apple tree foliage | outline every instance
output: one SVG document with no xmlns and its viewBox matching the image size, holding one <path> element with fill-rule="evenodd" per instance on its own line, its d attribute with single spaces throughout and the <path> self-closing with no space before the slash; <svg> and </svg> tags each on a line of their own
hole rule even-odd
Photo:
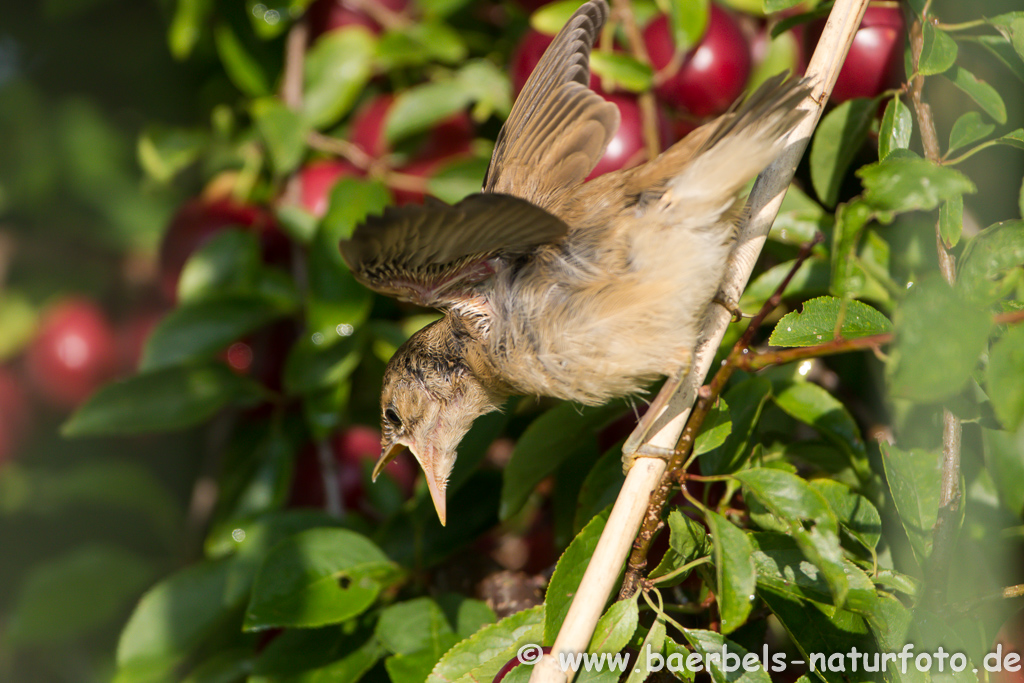
<svg viewBox="0 0 1024 683">
<path fill-rule="evenodd" d="M 139 133 L 135 152 L 146 179 L 134 186 L 119 144 L 100 144 L 112 131 L 72 105 L 58 115 L 80 123 L 70 141 L 93 146 L 76 190 L 114 249 L 153 251 L 157 235 L 115 240 L 166 209 L 174 187 L 195 188 L 266 210 L 285 239 L 275 249 L 245 225 L 220 231 L 193 251 L 177 280 L 176 301 L 148 339 L 137 373 L 102 387 L 61 425 L 69 444 L 152 444 L 163 465 L 147 468 L 93 454 L 53 474 L 28 464 L 0 471 L 1 509 L 9 520 L 87 500 L 139 518 L 164 545 L 147 555 L 111 540 L 83 543 L 58 560 L 34 562 L 1 605 L 4 629 L 0 674 L 31 649 L 85 642 L 100 624 L 123 623 L 116 649 L 88 680 L 222 682 L 390 680 L 394 683 L 491 680 L 525 643 L 552 645 L 622 481 L 620 447 L 635 407 L 624 401 L 593 409 L 526 398 L 478 421 L 464 442 L 448 491 L 449 526 L 440 527 L 422 481 L 407 498 L 388 477 L 371 486 L 369 460 L 352 466 L 369 505 L 295 506 L 302 458 L 354 424 L 375 425 L 383 363 L 430 315 L 367 292 L 348 273 L 336 246 L 364 218 L 410 192 L 454 201 L 479 188 L 494 137 L 513 101 L 509 58 L 528 25 L 551 33 L 578 4 L 571 0 L 535 7 L 467 0 L 420 0 L 398 7 L 361 1 L 369 19 L 317 33 L 308 2 L 243 3 L 181 0 L 164 4 L 167 47 L 177 61 L 202 64 L 211 87 L 197 94 L 190 124 L 153 115 Z M 649 647 L 661 653 L 784 650 L 799 658 L 818 652 L 895 652 L 912 642 L 918 651 L 956 651 L 978 668 L 1005 619 L 1019 608 L 1024 504 L 1024 194 L 1019 153 L 1024 147 L 1024 14 L 995 2 L 973 5 L 912 0 L 899 6 L 909 29 L 902 86 L 830 106 L 819 126 L 740 305 L 755 313 L 795 267 L 781 307 L 758 329 L 751 355 L 759 365 L 734 373 L 702 424 L 684 493 L 672 498 L 634 595 L 609 603 L 590 646 L 595 653 Z M 696 45 L 707 25 L 707 2 L 635 0 L 594 55 L 602 87 L 643 95 L 662 83 L 641 50 L 631 49 L 629 25 L 665 12 L 678 45 Z M 799 63 L 790 30 L 828 11 L 783 0 L 733 1 L 751 31 L 769 17 L 766 53 L 756 58 L 752 81 Z M 233 371 L 223 358 L 231 344 L 282 324 L 290 333 L 275 377 Z M 476 139 L 464 149 L 417 170 L 414 163 L 435 128 L 467 114 Z M 377 125 L 385 152 L 369 158 L 351 129 L 361 107 L 383 93 L 395 98 Z M 194 463 L 195 448 L 205 452 L 191 512 L 184 518 L 167 489 L 176 458 Z M 301 200 L 303 170 L 339 158 L 352 166 L 330 181 L 322 215 Z M 36 186 L 7 172 L 0 194 L 0 211 L 43 211 L 17 202 Z M 847 670 L 820 673 L 828 681 L 925 680 L 932 674 Z M 41 109 L 9 82 L 0 86 L 28 112 Z M 721 356 L 741 337 L 746 321 L 729 326 Z M 820 232 L 825 239 L 799 261 L 798 250 Z M 337 475 L 322 458 L 313 484 Z M 955 448 L 943 436 L 952 424 L 963 432 Z M 524 556 L 512 562 L 497 551 L 502 542 Z M 938 263 L 949 255 L 954 277 L 943 277 Z M 0 318 L 15 305 L 5 291 Z M 22 332 L 7 357 L 32 338 Z M 609 672 L 581 677 L 615 681 Z"/>
</svg>

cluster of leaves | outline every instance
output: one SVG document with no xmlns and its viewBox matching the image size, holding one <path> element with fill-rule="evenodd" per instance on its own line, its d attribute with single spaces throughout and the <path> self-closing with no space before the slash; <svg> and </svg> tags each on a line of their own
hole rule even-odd
<svg viewBox="0 0 1024 683">
<path fill-rule="evenodd" d="M 117 681 L 351 681 L 389 678 L 395 683 L 488 680 L 527 643 L 552 644 L 623 480 L 617 446 L 601 452 L 595 433 L 631 410 L 621 402 L 595 409 L 525 401 L 479 421 L 463 443 L 449 489 L 450 526 L 439 527 L 424 486 L 407 502 L 383 481 L 370 490 L 376 519 L 289 508 L 295 463 L 303 447 L 353 423 L 375 423 L 382 363 L 427 317 L 370 295 L 347 272 L 336 247 L 361 219 L 392 202 L 387 176 L 343 179 L 332 188 L 328 213 L 320 220 L 281 198 L 320 134 L 340 139 L 358 104 L 378 89 L 398 93 L 384 133 L 398 149 L 452 114 L 469 108 L 484 130 L 494 129 L 511 105 L 504 60 L 511 45 L 465 1 L 428 0 L 379 35 L 349 27 L 317 37 L 305 54 L 301 106 L 295 109 L 273 94 L 289 29 L 308 3 L 296 0 L 274 7 L 180 0 L 170 25 L 170 50 L 181 59 L 211 49 L 243 100 L 214 108 L 210 127 L 199 130 L 152 126 L 139 139 L 139 160 L 152 179 L 163 183 L 199 168 L 205 178 L 229 173 L 236 196 L 271 203 L 291 245 L 287 260 L 268 259 L 251 231 L 224 230 L 193 254 L 180 277 L 178 304 L 150 338 L 139 375 L 104 388 L 64 425 L 67 436 L 123 435 L 228 425 L 217 504 L 208 522 L 200 559 L 162 579 L 143 596 L 124 629 L 117 654 Z M 890 346 L 886 358 L 858 352 L 829 362 L 799 360 L 758 374 L 737 373 L 703 425 L 694 449 L 693 479 L 667 512 L 664 556 L 652 556 L 641 592 L 608 606 L 591 642 L 592 653 L 648 648 L 659 653 L 759 652 L 775 620 L 796 652 L 897 651 L 906 642 L 964 652 L 978 666 L 1008 608 L 981 600 L 1022 578 L 1003 561 L 1023 510 L 1024 326 L 1000 324 L 1024 307 L 1024 221 L 1011 219 L 972 234 L 963 227 L 976 184 L 951 166 L 993 145 L 1024 146 L 1022 131 L 998 132 L 1011 117 L 997 90 L 970 74 L 957 58 L 958 44 L 979 43 L 1009 69 L 1010 78 L 1024 78 L 1024 15 L 1012 12 L 963 29 L 924 22 L 924 49 L 912 74 L 947 79 L 978 105 L 954 121 L 945 155 L 936 161 L 913 152 L 916 127 L 906 91 L 840 104 L 823 119 L 811 148 L 804 188 L 792 187 L 766 249 L 767 264 L 746 290 L 741 307 L 756 310 L 796 265 L 786 301 L 803 306 L 774 322 L 769 346 L 808 349 L 870 337 Z M 501 619 L 487 603 L 444 587 L 474 542 L 496 527 L 519 529 L 540 510 L 550 515 L 561 555 L 540 605 Z M 941 412 L 947 406 L 965 422 L 957 557 L 985 557 L 986 563 L 956 563 L 949 588 L 955 611 L 925 601 L 941 482 Z M 41 615 L 40 632 L 60 620 L 55 585 L 103 586 L 114 565 L 129 592 L 152 579 L 153 569 L 107 548 L 85 549 L 70 573 L 43 577 L 25 595 L 20 613 Z M 233 372 L 218 358 L 225 345 L 282 320 L 297 330 L 277 388 Z M 440 169 L 427 181 L 430 192 L 450 201 L 478 188 L 488 153 L 483 144 L 470 158 Z M 127 509 L 144 510 L 173 536 L 170 507 L 149 478 L 117 472 Z M 595 58 L 596 71 L 633 91 L 650 88 L 651 71 L 631 57 L 609 52 Z M 670 2 L 676 32 L 692 44 L 706 20 L 706 4 Z M 934 272 L 935 223 L 946 247 L 957 256 L 959 275 L 952 288 Z M 500 474 L 485 463 L 489 446 L 502 434 L 516 439 L 509 463 Z M 799 264 L 796 249 L 820 230 L 832 239 Z M 542 9 L 534 23 L 558 24 L 565 2 Z M 871 673 L 824 673 L 829 680 L 873 679 Z M 619 679 L 608 671 L 580 674 L 587 679 Z M 90 491 L 70 474 L 65 489 Z M 554 478 L 550 493 L 537 494 L 538 483 Z"/>
</svg>

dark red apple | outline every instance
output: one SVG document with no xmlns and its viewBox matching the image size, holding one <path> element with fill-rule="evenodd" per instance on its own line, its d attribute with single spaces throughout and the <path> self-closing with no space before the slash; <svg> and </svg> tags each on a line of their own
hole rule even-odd
<svg viewBox="0 0 1024 683">
<path fill-rule="evenodd" d="M 30 419 L 29 400 L 17 376 L 7 367 L 0 366 L 0 465 L 13 457 L 19 443 L 27 431 Z"/>
<path fill-rule="evenodd" d="M 329 206 L 330 192 L 337 181 L 344 177 L 363 175 L 359 169 L 345 160 L 316 161 L 306 166 L 299 172 L 300 198 L 301 205 L 309 212 L 318 218 L 322 218 L 326 213 Z"/>
<path fill-rule="evenodd" d="M 508 661 L 499 671 L 493 679 L 492 683 L 500 683 L 509 672 L 524 662 L 519 659 L 519 654 Z M 535 652 L 524 653 L 524 655 L 530 659 L 526 659 L 531 665 L 537 663 L 540 659 L 539 655 L 534 658 Z M 548 646 L 540 648 L 544 654 L 550 654 L 552 648 Z"/>
<path fill-rule="evenodd" d="M 353 3 L 342 0 L 317 0 L 309 6 L 307 13 L 311 34 L 315 37 L 332 30 L 353 26 L 361 26 L 376 34 L 380 33 L 382 29 L 379 23 Z M 376 3 L 391 11 L 401 12 L 406 9 L 409 0 L 368 0 L 372 3 Z"/>
<path fill-rule="evenodd" d="M 620 124 L 618 130 L 609 143 L 604 154 L 587 179 L 593 178 L 609 172 L 633 166 L 647 159 L 643 128 L 643 116 L 639 105 L 635 97 L 627 95 L 605 95 L 605 99 L 615 104 L 620 111 Z M 665 148 L 669 143 L 671 134 L 668 120 L 659 109 L 658 116 L 659 151 Z"/>
<path fill-rule="evenodd" d="M 830 98 L 832 102 L 838 103 L 857 97 L 873 97 L 888 89 L 898 87 L 904 80 L 904 56 L 905 24 L 901 10 L 895 6 L 869 4 L 838 77 Z M 825 19 L 809 24 L 804 32 L 804 48 L 807 56 L 813 52 L 825 24 Z"/>
<path fill-rule="evenodd" d="M 213 200 L 193 199 L 182 205 L 174 215 L 164 235 L 160 251 L 160 280 L 162 293 L 171 302 L 176 301 L 178 280 L 182 269 L 189 256 L 215 234 L 227 228 L 241 227 L 259 234 L 265 259 L 269 262 L 287 262 L 288 240 L 277 226 L 271 214 L 261 207 L 236 203 L 230 199 L 222 198 Z"/>
<path fill-rule="evenodd" d="M 115 374 L 117 366 L 117 341 L 106 315 L 91 301 L 79 298 L 65 300 L 49 309 L 43 316 L 35 338 L 29 345 L 25 355 L 26 370 L 33 387 L 39 395 L 54 406 L 65 409 L 74 408 Z"/>
<path fill-rule="evenodd" d="M 704 118 L 722 113 L 737 99 L 744 89 L 751 71 L 750 47 L 744 34 L 729 12 L 712 3 L 706 33 L 699 44 L 686 54 L 679 69 L 656 88 L 657 95 L 668 103 L 686 110 L 697 117 Z M 676 51 L 667 16 L 661 14 L 644 29 L 644 40 L 653 65 L 658 70 L 664 69 L 671 61 Z"/>
<path fill-rule="evenodd" d="M 1010 617 L 1001 627 L 989 652 L 994 654 L 988 662 L 994 664 L 998 658 L 1000 671 L 994 671 L 991 676 L 991 680 L 995 683 L 1024 683 L 1024 610 L 1020 610 Z"/>
<path fill-rule="evenodd" d="M 527 29 L 514 51 L 511 60 L 510 67 L 514 92 L 518 96 L 530 76 L 547 48 L 553 40 L 554 36 L 541 33 L 533 29 Z M 599 80 L 596 75 L 592 73 L 590 79 L 590 87 L 599 91 Z"/>
<path fill-rule="evenodd" d="M 390 150 L 384 135 L 384 123 L 388 112 L 394 101 L 394 96 L 390 94 L 382 94 L 373 98 L 360 107 L 353 116 L 348 132 L 348 140 L 355 144 L 372 157 L 376 159 L 383 156 Z"/>
</svg>

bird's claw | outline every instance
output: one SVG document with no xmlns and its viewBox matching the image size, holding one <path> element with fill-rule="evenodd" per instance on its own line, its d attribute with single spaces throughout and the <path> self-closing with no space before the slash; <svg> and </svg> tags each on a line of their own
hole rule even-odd
<svg viewBox="0 0 1024 683">
<path fill-rule="evenodd" d="M 744 315 L 740 309 L 737 302 L 723 294 L 719 293 L 712 301 L 724 308 L 732 314 L 732 322 L 735 323 L 739 322 L 743 319 Z"/>
<path fill-rule="evenodd" d="M 632 468 L 638 458 L 642 458 L 647 457 L 661 459 L 669 462 L 676 453 L 675 449 L 656 446 L 649 444 L 644 444 L 627 454 L 623 454 L 623 472 L 626 473 Z"/>
</svg>

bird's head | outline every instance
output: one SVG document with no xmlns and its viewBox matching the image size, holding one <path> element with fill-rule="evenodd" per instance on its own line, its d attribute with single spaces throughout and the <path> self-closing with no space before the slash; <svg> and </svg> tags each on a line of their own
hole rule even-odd
<svg viewBox="0 0 1024 683">
<path fill-rule="evenodd" d="M 453 346 L 442 319 L 416 333 L 394 354 L 385 371 L 381 399 L 382 439 L 382 453 L 373 473 L 374 479 L 403 446 L 408 447 L 422 468 L 437 513 L 442 524 L 446 522 L 446 486 L 456 459 L 456 449 L 476 418 L 500 407 L 500 398 L 489 391 L 470 370 L 460 349 Z"/>
</svg>

